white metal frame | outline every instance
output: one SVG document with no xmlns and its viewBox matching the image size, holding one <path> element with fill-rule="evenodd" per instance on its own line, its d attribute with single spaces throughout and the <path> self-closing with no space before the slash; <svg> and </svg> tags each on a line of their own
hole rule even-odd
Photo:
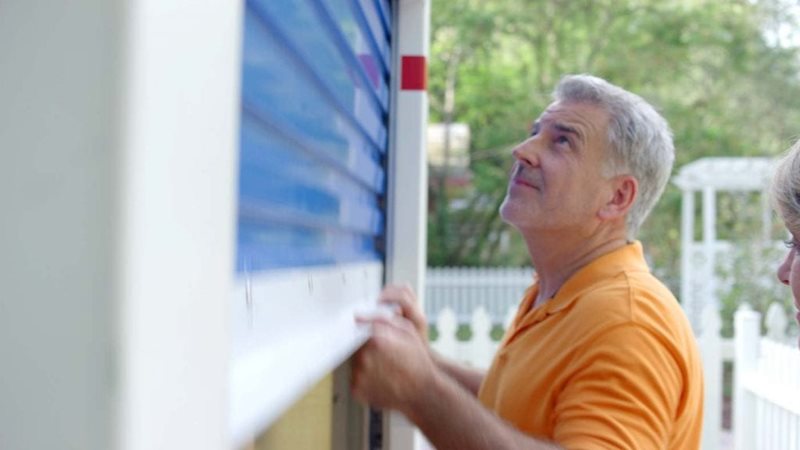
<svg viewBox="0 0 800 450">
<path fill-rule="evenodd" d="M 409 283 L 424 304 L 424 272 L 426 265 L 427 176 L 426 153 L 426 132 L 428 109 L 427 90 L 400 91 L 401 61 L 403 56 L 410 55 L 428 57 L 429 40 L 430 0 L 401 0 L 395 4 L 394 25 L 393 61 L 396 75 L 393 80 L 393 98 L 394 112 L 392 116 L 389 170 L 388 237 L 386 272 L 387 283 Z M 403 450 L 419 448 L 421 436 L 404 417 L 396 413 L 386 415 L 384 420 L 383 439 L 388 450 Z"/>
<path fill-rule="evenodd" d="M 230 427 L 233 444 L 239 447 L 272 422 L 317 381 L 341 363 L 367 339 L 368 331 L 355 325 L 355 313 L 366 313 L 373 309 L 382 284 L 383 266 L 379 262 L 367 263 L 321 267 L 298 268 L 271 271 L 238 280 L 233 295 L 231 325 L 233 335 L 230 380 Z"/>
</svg>

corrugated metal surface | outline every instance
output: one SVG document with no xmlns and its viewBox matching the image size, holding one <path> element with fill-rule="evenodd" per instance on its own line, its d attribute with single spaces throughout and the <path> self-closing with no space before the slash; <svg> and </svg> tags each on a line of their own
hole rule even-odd
<svg viewBox="0 0 800 450">
<path fill-rule="evenodd" d="M 243 53 L 241 150 L 239 188 L 237 272 L 252 272 L 266 269 L 381 260 L 385 225 L 384 204 L 390 62 L 390 10 L 385 0 L 253 0 L 246 2 Z"/>
</svg>

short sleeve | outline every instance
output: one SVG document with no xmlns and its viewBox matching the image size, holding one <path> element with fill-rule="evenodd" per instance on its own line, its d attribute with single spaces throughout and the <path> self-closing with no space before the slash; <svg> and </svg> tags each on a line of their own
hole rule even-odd
<svg viewBox="0 0 800 450">
<path fill-rule="evenodd" d="M 570 377 L 557 397 L 553 418 L 554 440 L 566 449 L 664 449 L 668 444 L 684 387 L 683 370 L 669 342 L 639 325 L 627 323 L 612 328 L 593 339 L 592 344 L 577 354 L 569 366 Z"/>
</svg>

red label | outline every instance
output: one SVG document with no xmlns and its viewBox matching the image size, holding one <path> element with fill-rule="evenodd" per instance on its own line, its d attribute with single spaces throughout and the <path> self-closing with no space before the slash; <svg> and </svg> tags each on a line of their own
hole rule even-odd
<svg viewBox="0 0 800 450">
<path fill-rule="evenodd" d="M 401 63 L 401 90 L 426 90 L 427 81 L 426 60 L 425 56 L 402 56 Z"/>
</svg>

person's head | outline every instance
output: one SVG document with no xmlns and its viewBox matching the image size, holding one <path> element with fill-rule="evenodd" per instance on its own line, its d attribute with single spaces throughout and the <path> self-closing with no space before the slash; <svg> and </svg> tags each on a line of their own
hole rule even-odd
<svg viewBox="0 0 800 450">
<path fill-rule="evenodd" d="M 640 97 L 599 78 L 588 75 L 570 75 L 561 79 L 553 94 L 554 101 L 537 121 L 530 137 L 513 150 L 516 161 L 515 174 L 501 212 L 505 220 L 523 229 L 527 220 L 546 213 L 556 214 L 572 204 L 585 214 L 574 215 L 574 220 L 579 221 L 592 217 L 617 220 L 621 218 L 628 239 L 634 239 L 640 226 L 659 198 L 668 180 L 674 159 L 674 150 L 671 132 L 664 118 L 649 104 Z M 526 204 L 512 201 L 512 187 L 531 183 L 542 197 L 551 194 L 550 202 L 538 207 L 532 197 L 530 207 L 538 210 L 525 215 Z M 552 139 L 572 140 L 558 152 Z M 557 187 L 562 192 L 552 192 Z"/>
<path fill-rule="evenodd" d="M 800 141 L 797 141 L 788 151 L 778 164 L 771 186 L 771 199 L 775 208 L 781 217 L 791 236 L 787 244 L 789 248 L 785 259 L 778 269 L 777 274 L 780 281 L 791 287 L 795 304 L 800 310 L 800 258 L 797 253 L 800 249 Z"/>
</svg>

